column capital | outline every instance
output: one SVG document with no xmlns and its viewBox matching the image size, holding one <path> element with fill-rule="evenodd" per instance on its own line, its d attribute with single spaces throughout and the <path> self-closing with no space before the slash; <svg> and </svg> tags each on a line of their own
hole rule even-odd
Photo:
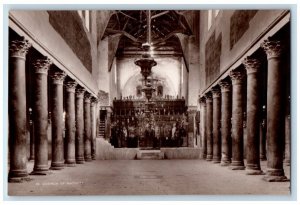
<svg viewBox="0 0 300 205">
<path fill-rule="evenodd" d="M 221 89 L 222 94 L 224 92 L 230 92 L 231 90 L 231 86 L 232 86 L 230 82 L 227 80 L 223 80 L 225 79 L 221 80 L 219 83 L 219 85 Z"/>
<path fill-rule="evenodd" d="M 212 102 L 212 94 L 213 93 L 209 92 L 205 94 L 206 103 L 211 102 Z"/>
<path fill-rule="evenodd" d="M 93 96 L 92 98 L 91 96 L 91 103 L 93 104 L 98 103 L 98 99 L 97 98 Z"/>
<path fill-rule="evenodd" d="M 84 102 L 89 103 L 91 102 L 91 94 L 86 91 L 84 95 Z"/>
<path fill-rule="evenodd" d="M 86 90 L 82 87 L 77 87 L 76 92 L 76 97 L 79 98 L 83 98 L 84 96 L 84 94 Z"/>
<path fill-rule="evenodd" d="M 62 71 L 56 71 L 52 73 L 51 72 L 50 76 L 52 80 L 53 85 L 54 84 L 58 84 L 62 85 L 64 80 L 66 76 L 66 73 Z"/>
<path fill-rule="evenodd" d="M 258 72 L 259 67 L 261 66 L 261 62 L 257 59 L 249 57 L 246 57 L 243 61 L 243 65 L 244 65 L 247 72 L 247 75 L 249 75 L 249 74 Z"/>
<path fill-rule="evenodd" d="M 201 96 L 199 99 L 199 103 L 205 105 L 206 104 L 206 100 L 204 96 Z"/>
<path fill-rule="evenodd" d="M 35 71 L 35 73 L 47 74 L 51 64 L 52 64 L 52 61 L 48 58 L 46 57 L 42 59 L 38 59 L 34 61 L 36 62 L 33 62 L 33 66 Z"/>
<path fill-rule="evenodd" d="M 66 90 L 68 92 L 70 92 L 75 93 L 76 85 L 77 87 L 77 82 L 74 80 L 69 80 L 65 82 Z"/>
<path fill-rule="evenodd" d="M 273 58 L 281 57 L 279 56 L 282 54 L 283 48 L 282 43 L 280 41 L 276 40 L 271 40 L 270 36 L 268 39 L 264 40 L 261 44 L 261 46 L 264 50 L 266 52 L 267 56 L 268 59 Z"/>
<path fill-rule="evenodd" d="M 10 57 L 15 57 L 22 58 L 26 59 L 26 54 L 27 54 L 30 47 L 31 47 L 31 43 L 23 37 L 22 38 L 15 40 L 11 41 L 9 47 Z"/>
<path fill-rule="evenodd" d="M 213 98 L 217 98 L 221 96 L 221 92 L 219 87 L 218 86 L 214 86 L 216 87 L 213 87 L 211 91 L 213 96 Z"/>
<path fill-rule="evenodd" d="M 244 78 L 244 73 L 242 71 L 236 70 L 232 70 L 229 75 L 232 81 L 233 86 L 235 84 L 241 84 L 242 82 L 243 76 Z"/>
</svg>

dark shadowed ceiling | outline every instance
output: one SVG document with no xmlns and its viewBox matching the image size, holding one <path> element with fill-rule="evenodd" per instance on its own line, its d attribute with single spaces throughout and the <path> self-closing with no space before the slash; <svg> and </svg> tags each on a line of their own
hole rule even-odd
<svg viewBox="0 0 300 205">
<path fill-rule="evenodd" d="M 125 53 L 135 53 L 137 54 L 142 51 L 141 47 L 142 43 L 146 43 L 147 33 L 147 19 L 146 10 L 118 10 L 113 13 L 110 19 L 105 30 L 104 34 L 102 38 L 116 34 L 122 34 L 117 51 L 117 55 L 121 55 Z M 191 35 L 192 33 L 191 29 L 184 15 L 182 13 L 185 11 L 180 11 L 170 10 L 166 11 L 160 10 L 151 11 L 151 41 L 153 44 L 154 51 L 158 54 L 163 53 L 177 54 L 182 55 L 182 51 L 180 43 L 176 35 L 174 34 L 182 33 L 180 34 Z"/>
</svg>

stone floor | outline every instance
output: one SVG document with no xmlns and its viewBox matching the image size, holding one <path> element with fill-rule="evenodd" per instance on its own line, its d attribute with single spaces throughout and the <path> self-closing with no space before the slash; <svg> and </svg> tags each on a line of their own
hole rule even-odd
<svg viewBox="0 0 300 205">
<path fill-rule="evenodd" d="M 217 195 L 225 195 L 229 194 L 234 195 L 246 195 L 250 194 L 261 195 L 289 195 L 290 182 L 266 182 L 262 180 L 262 175 L 253 176 L 246 175 L 244 170 L 233 171 L 226 167 L 222 167 L 218 164 L 198 159 L 200 160 L 98 160 L 76 165 L 76 167 L 66 167 L 62 170 L 56 171 L 52 170 L 49 175 L 43 176 L 30 176 L 32 180 L 21 183 L 8 183 L 8 195 L 54 195 L 58 196 L 69 195 Z M 290 178 L 290 167 L 285 167 L 285 171 L 288 178 Z M 266 161 L 262 161 L 262 169 L 266 170 Z M 28 170 L 32 170 L 33 164 L 32 162 L 28 164 Z"/>
</svg>

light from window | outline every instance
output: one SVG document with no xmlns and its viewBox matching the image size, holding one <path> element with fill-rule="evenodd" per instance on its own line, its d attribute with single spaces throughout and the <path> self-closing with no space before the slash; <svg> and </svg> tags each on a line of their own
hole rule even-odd
<svg viewBox="0 0 300 205">
<path fill-rule="evenodd" d="M 82 10 L 79 10 L 77 11 L 80 17 L 83 18 L 83 15 Z"/>
<path fill-rule="evenodd" d="M 208 30 L 209 30 L 212 24 L 212 10 L 208 10 Z"/>
<path fill-rule="evenodd" d="M 89 32 L 90 28 L 89 30 L 90 26 L 90 15 L 89 10 L 85 10 L 85 25 Z"/>
<path fill-rule="evenodd" d="M 216 18 L 220 10 L 215 10 L 215 16 Z"/>
<path fill-rule="evenodd" d="M 89 32 L 90 30 L 90 14 L 89 10 L 78 10 L 78 12 L 77 10 L 78 14 L 82 20 L 84 25 Z"/>
</svg>

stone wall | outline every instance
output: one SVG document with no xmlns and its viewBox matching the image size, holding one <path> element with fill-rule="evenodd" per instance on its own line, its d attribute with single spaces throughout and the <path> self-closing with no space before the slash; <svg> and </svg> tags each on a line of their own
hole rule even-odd
<svg viewBox="0 0 300 205">
<path fill-rule="evenodd" d="M 208 28 L 208 19 L 207 10 L 200 11 L 200 93 L 201 93 L 224 72 L 235 62 L 239 59 L 241 55 L 249 49 L 251 45 L 255 43 L 257 39 L 263 32 L 268 30 L 271 24 L 275 22 L 277 18 L 281 16 L 286 10 L 220 10 L 217 16 L 213 15 L 212 24 L 210 28 Z M 213 50 L 220 53 L 215 54 Z"/>
</svg>

